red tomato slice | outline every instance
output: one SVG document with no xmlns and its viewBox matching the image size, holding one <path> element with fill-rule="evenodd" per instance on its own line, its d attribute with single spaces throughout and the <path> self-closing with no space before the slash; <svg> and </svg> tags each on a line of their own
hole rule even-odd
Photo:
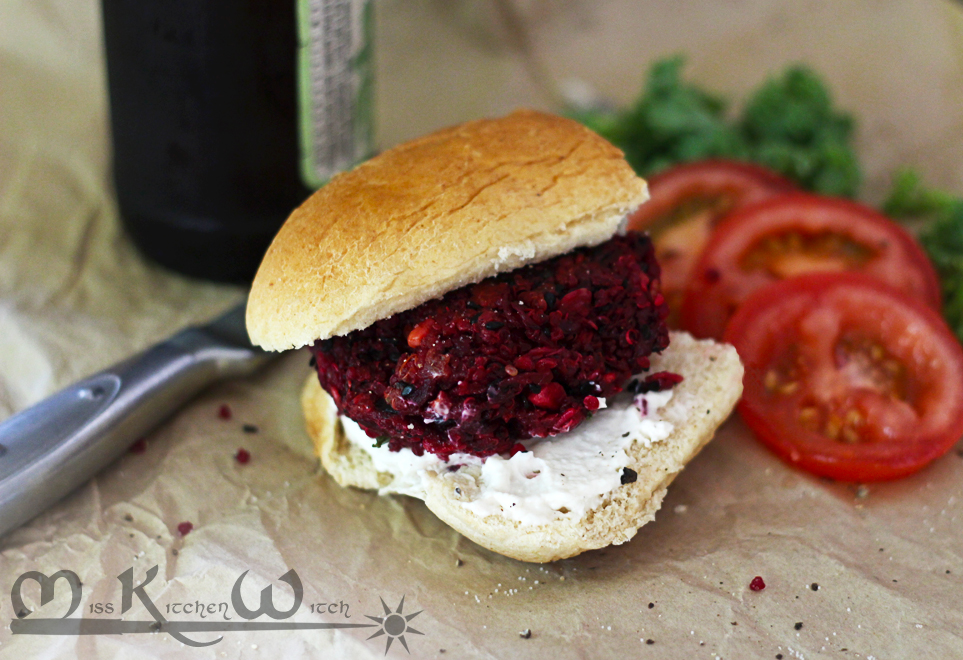
<svg viewBox="0 0 963 660">
<path fill-rule="evenodd" d="M 878 481 L 911 474 L 945 453 L 963 436 L 963 350 L 937 311 L 899 291 L 865 275 L 854 273 L 806 274 L 766 286 L 748 298 L 731 319 L 724 338 L 735 346 L 745 366 L 744 393 L 738 411 L 757 436 L 783 459 L 816 474 L 846 481 Z"/>
<path fill-rule="evenodd" d="M 756 290 L 774 281 L 807 272 L 828 272 L 859 271 L 891 285 L 939 310 L 942 303 L 939 280 L 925 253 L 912 236 L 900 226 L 871 208 L 846 200 L 792 192 L 734 212 L 720 223 L 695 267 L 681 309 L 682 327 L 701 338 L 721 338 L 728 319 L 744 300 Z"/>
<path fill-rule="evenodd" d="M 677 327 L 676 316 L 693 267 L 717 222 L 730 211 L 794 189 L 794 184 L 780 175 L 757 165 L 725 160 L 706 160 L 677 166 L 653 176 L 649 181 L 650 200 L 641 206 L 629 219 L 628 228 L 634 231 L 649 231 L 653 238 L 656 257 L 661 267 L 662 290 L 673 313 L 669 320 L 670 326 Z"/>
</svg>

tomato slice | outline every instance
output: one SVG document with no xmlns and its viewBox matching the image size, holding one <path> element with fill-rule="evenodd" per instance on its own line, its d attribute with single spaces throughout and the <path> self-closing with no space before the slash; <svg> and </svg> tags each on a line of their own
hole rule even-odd
<svg viewBox="0 0 963 660">
<path fill-rule="evenodd" d="M 744 300 L 756 290 L 774 281 L 807 272 L 828 272 L 859 271 L 889 284 L 939 310 L 941 306 L 941 291 L 936 273 L 921 247 L 907 231 L 872 208 L 846 200 L 801 193 L 789 193 L 731 213 L 720 223 L 696 265 L 681 308 L 681 326 L 699 338 L 721 338 L 728 319 Z"/>
<path fill-rule="evenodd" d="M 776 173 L 757 165 L 733 161 L 713 159 L 680 165 L 653 176 L 649 181 L 650 200 L 644 204 L 629 218 L 628 230 L 649 232 L 653 238 L 656 257 L 661 267 L 662 291 L 672 312 L 668 320 L 671 327 L 678 327 L 677 315 L 693 267 L 715 226 L 722 217 L 732 210 L 795 189 L 794 183 Z"/>
<path fill-rule="evenodd" d="M 963 434 L 963 350 L 939 314 L 934 309 L 879 281 L 858 273 L 819 273 L 800 276 L 765 286 L 747 299 L 731 319 L 724 338 L 735 346 L 745 366 L 744 393 L 738 411 L 760 440 L 786 461 L 813 473 L 845 481 L 872 481 L 892 479 L 913 473 L 949 450 Z"/>
</svg>

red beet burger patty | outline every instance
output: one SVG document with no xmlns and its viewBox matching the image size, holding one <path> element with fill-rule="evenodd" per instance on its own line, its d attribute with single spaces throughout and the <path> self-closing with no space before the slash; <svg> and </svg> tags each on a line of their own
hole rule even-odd
<svg viewBox="0 0 963 660">
<path fill-rule="evenodd" d="M 600 407 L 598 399 L 619 393 L 631 375 L 649 369 L 648 355 L 665 349 L 669 342 L 665 319 L 668 311 L 659 286 L 659 271 L 648 236 L 632 233 L 470 285 L 346 335 L 316 342 L 311 348 L 322 387 L 332 396 L 340 413 L 357 422 L 379 445 L 388 441 L 391 451 L 409 447 L 419 456 L 426 450 L 445 459 L 458 452 L 484 456 L 512 451 L 518 441 L 570 431 Z"/>
</svg>

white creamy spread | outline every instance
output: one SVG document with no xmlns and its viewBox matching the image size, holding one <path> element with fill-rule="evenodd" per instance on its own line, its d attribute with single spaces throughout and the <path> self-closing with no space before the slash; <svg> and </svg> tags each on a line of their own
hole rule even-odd
<svg viewBox="0 0 963 660">
<path fill-rule="evenodd" d="M 425 483 L 430 474 L 457 474 L 471 480 L 475 486 L 468 497 L 458 499 L 461 505 L 479 515 L 500 514 L 524 524 L 540 524 L 563 516 L 578 519 L 602 503 L 606 495 L 621 485 L 621 478 L 628 461 L 626 451 L 635 441 L 647 446 L 665 439 L 672 433 L 673 425 L 658 415 L 672 397 L 672 389 L 632 397 L 624 393 L 607 400 L 600 399 L 600 409 L 590 418 L 571 431 L 543 439 L 533 439 L 523 443 L 528 450 L 507 458 L 497 455 L 483 459 L 465 454 L 453 454 L 446 463 L 428 452 L 419 457 L 409 449 L 393 452 L 386 446 L 374 447 L 372 439 L 353 421 L 345 417 L 339 417 L 348 439 L 368 453 L 377 471 L 391 473 L 395 478 L 380 493 L 398 493 L 425 498 Z"/>
</svg>

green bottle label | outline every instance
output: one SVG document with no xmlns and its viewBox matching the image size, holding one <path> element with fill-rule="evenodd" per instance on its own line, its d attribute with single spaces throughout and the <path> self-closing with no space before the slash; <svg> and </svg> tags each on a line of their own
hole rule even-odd
<svg viewBox="0 0 963 660">
<path fill-rule="evenodd" d="M 373 5 L 371 0 L 298 0 L 298 47 L 299 126 L 301 149 L 301 176 L 306 186 L 317 189 L 336 173 L 347 169 L 370 156 L 373 150 L 373 60 L 372 53 L 373 31 Z"/>
</svg>

